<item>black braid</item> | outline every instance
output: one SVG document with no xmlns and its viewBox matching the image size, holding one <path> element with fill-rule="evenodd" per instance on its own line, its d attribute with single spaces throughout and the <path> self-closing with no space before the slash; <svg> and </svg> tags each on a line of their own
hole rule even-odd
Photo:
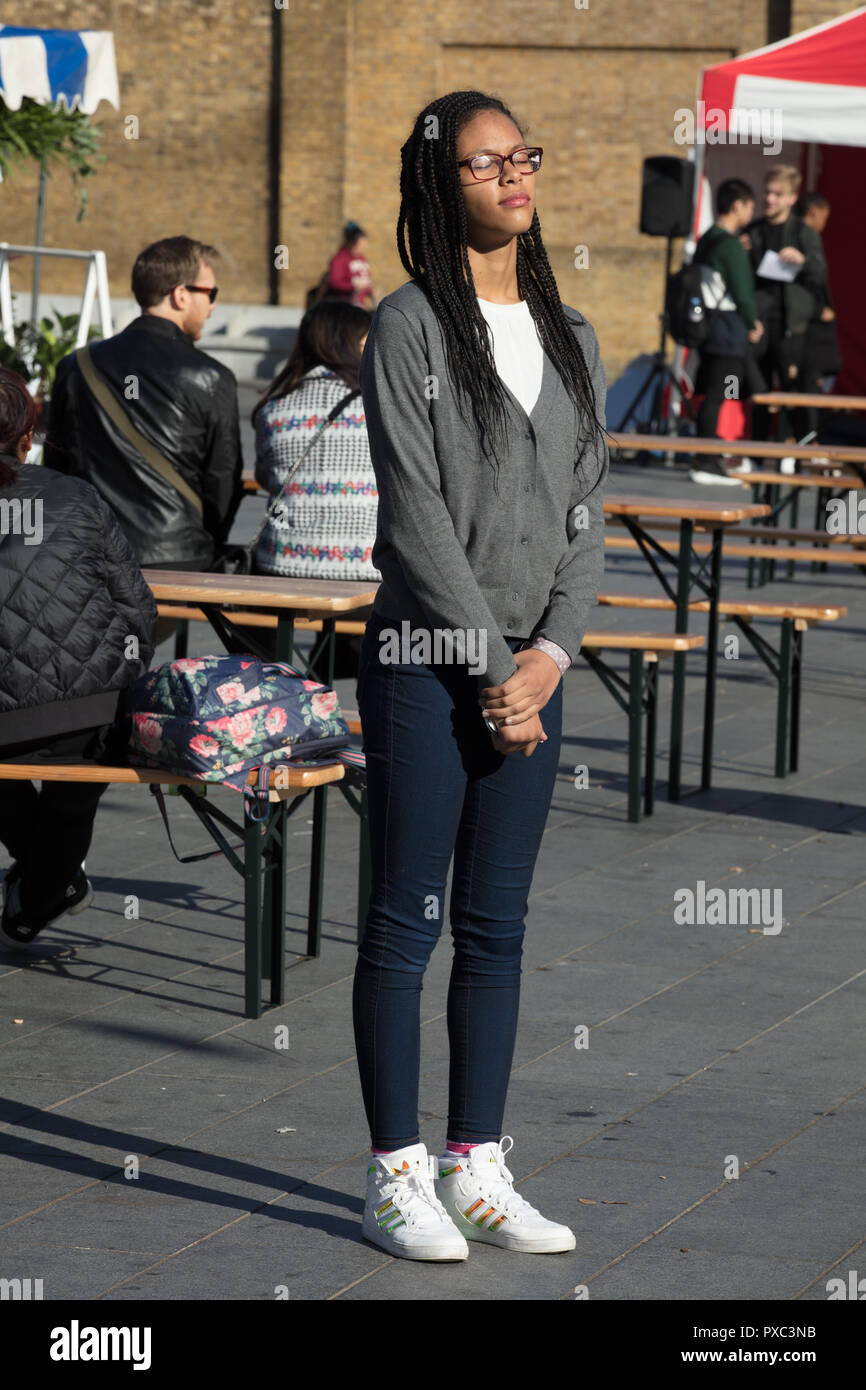
<svg viewBox="0 0 866 1390">
<path fill-rule="evenodd" d="M 495 455 L 494 472 L 498 479 L 498 445 L 507 442 L 507 397 L 496 367 L 483 314 L 478 305 L 467 249 L 468 228 L 457 163 L 457 142 L 460 131 L 478 111 L 493 109 L 516 121 L 503 102 L 477 91 L 454 91 L 429 103 L 418 115 L 411 134 L 401 149 L 401 202 L 397 228 L 397 243 L 402 265 L 427 295 L 442 325 L 448 368 L 459 394 L 470 406 L 486 455 Z M 528 305 L 543 344 L 578 411 L 581 430 L 596 438 L 602 428 L 596 417 L 596 400 L 584 355 L 563 312 L 558 288 L 543 244 L 537 210 L 528 231 L 517 236 L 517 276 L 519 293 Z"/>
</svg>

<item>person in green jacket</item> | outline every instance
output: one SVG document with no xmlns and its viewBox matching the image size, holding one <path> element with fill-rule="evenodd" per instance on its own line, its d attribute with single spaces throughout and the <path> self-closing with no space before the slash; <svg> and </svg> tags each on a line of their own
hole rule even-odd
<svg viewBox="0 0 866 1390">
<path fill-rule="evenodd" d="M 701 349 L 701 359 L 696 381 L 696 391 L 704 397 L 698 413 L 698 434 L 705 438 L 717 437 L 717 424 L 720 407 L 725 398 L 739 398 L 744 395 L 745 363 L 748 344 L 760 341 L 763 328 L 756 314 L 755 282 L 748 254 L 738 236 L 753 219 L 755 203 L 754 191 L 745 181 L 731 177 L 720 184 L 715 195 L 716 219 L 699 240 L 693 260 L 706 267 L 703 294 L 705 306 L 710 316 L 708 336 Z M 704 470 L 715 480 L 727 476 L 719 459 L 709 459 Z M 695 479 L 702 482 L 701 474 L 695 474 Z"/>
</svg>

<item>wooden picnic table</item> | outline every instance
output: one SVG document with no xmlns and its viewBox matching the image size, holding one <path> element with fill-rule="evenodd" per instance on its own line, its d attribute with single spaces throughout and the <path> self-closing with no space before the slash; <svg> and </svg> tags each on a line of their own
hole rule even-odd
<svg viewBox="0 0 866 1390">
<path fill-rule="evenodd" d="M 311 668 L 322 655 L 327 685 L 333 683 L 335 625 L 337 616 L 364 608 L 373 602 L 378 584 L 367 581 L 327 581 L 276 576 L 235 575 L 154 569 L 144 569 L 144 576 L 158 602 L 192 605 L 201 609 L 229 652 L 253 652 L 263 658 L 291 662 L 294 654 L 294 622 L 297 618 L 322 619 L 322 636 L 308 663 Z M 277 614 L 276 645 L 273 654 L 260 646 L 247 630 L 239 632 L 222 610 L 234 606 L 253 610 L 264 609 Z"/>
<path fill-rule="evenodd" d="M 766 516 L 771 509 L 765 504 L 656 498 L 628 495 L 607 497 L 603 505 L 605 516 L 618 518 L 633 537 L 668 598 L 675 602 L 675 632 L 688 633 L 691 592 L 697 588 L 709 602 L 701 784 L 700 791 L 711 788 L 717 645 L 723 536 L 727 526 Z M 685 695 L 686 653 L 676 652 L 673 657 L 673 679 L 668 794 L 670 800 L 680 800 Z M 679 519 L 679 542 L 676 552 L 668 548 L 642 524 L 656 518 Z M 693 547 L 695 529 L 711 533 L 710 556 L 700 556 Z M 672 566 L 677 574 L 675 587 L 660 566 L 660 560 Z"/>
</svg>

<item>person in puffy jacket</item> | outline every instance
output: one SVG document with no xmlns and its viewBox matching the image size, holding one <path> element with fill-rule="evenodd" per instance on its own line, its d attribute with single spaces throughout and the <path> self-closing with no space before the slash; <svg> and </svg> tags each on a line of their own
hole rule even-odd
<svg viewBox="0 0 866 1390">
<path fill-rule="evenodd" d="M 24 465 L 34 433 L 35 407 L 23 380 L 14 372 L 0 368 L 0 762 L 122 761 L 122 728 L 119 719 L 123 690 L 147 669 L 153 654 L 156 605 L 114 514 L 90 484 L 43 467 Z M 42 928 L 69 912 L 83 911 L 93 894 L 82 865 L 91 841 L 97 805 L 106 783 L 43 782 L 39 792 L 29 780 L 0 779 L 0 840 L 13 861 L 6 874 L 0 944 L 27 947 Z"/>
</svg>

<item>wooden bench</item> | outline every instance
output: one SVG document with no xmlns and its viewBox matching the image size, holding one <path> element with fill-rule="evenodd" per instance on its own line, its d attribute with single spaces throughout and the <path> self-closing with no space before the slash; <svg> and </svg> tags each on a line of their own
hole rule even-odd
<svg viewBox="0 0 866 1390">
<path fill-rule="evenodd" d="M 735 543 L 725 545 L 724 559 L 742 558 L 752 561 L 759 559 L 778 561 L 787 560 L 792 563 L 819 560 L 821 564 L 866 567 L 866 549 L 853 546 L 846 548 L 842 545 L 812 546 L 785 544 L 775 544 L 768 540 L 767 542 Z M 605 536 L 605 548 L 612 551 L 632 551 L 641 549 L 632 537 Z M 710 554 L 711 542 L 694 541 L 693 550 L 699 554 Z M 748 586 L 753 588 L 750 572 Z"/>
<path fill-rule="evenodd" d="M 765 525 L 732 524 L 726 527 L 724 555 L 748 559 L 747 588 L 759 587 L 775 578 L 775 561 L 787 560 L 787 577 L 794 578 L 796 561 L 810 563 L 813 571 L 827 569 L 826 549 L 848 546 L 853 548 L 866 547 L 866 535 L 855 533 L 834 534 L 825 530 L 777 526 L 771 517 Z M 650 524 L 653 532 L 676 532 L 679 528 L 679 522 L 655 517 Z M 709 553 L 709 542 L 694 543 L 694 549 L 702 553 Z M 622 524 L 621 518 L 614 515 L 607 518 L 608 523 Z M 843 552 L 843 563 L 854 563 L 849 552 Z M 730 544 L 729 537 L 742 537 L 741 545 Z M 792 555 L 792 545 L 801 544 L 801 554 Z M 744 552 L 743 545 L 748 539 L 753 549 Z M 696 522 L 695 532 L 705 531 L 706 527 Z M 789 541 L 789 546 L 782 551 L 779 541 Z M 621 549 L 626 547 L 610 544 L 609 549 Z M 755 584 L 755 570 L 758 576 Z"/>
<path fill-rule="evenodd" d="M 17 780 L 79 782 L 166 787 L 186 801 L 218 847 L 219 851 L 244 881 L 245 1018 L 259 1018 L 263 1012 L 262 989 L 265 978 L 270 980 L 269 1007 L 284 1003 L 287 836 L 287 820 L 311 791 L 323 798 L 328 785 L 342 783 L 347 770 L 341 761 L 326 761 L 314 766 L 282 765 L 270 774 L 268 817 L 257 823 L 244 816 L 240 824 L 207 800 L 207 788 L 220 786 L 161 770 L 79 762 L 67 763 L 0 763 L 0 779 Z M 320 953 L 324 842 L 321 815 L 315 814 L 311 856 L 306 960 Z M 238 836 L 241 844 L 231 846 L 219 827 L 227 828 Z M 349 730 L 359 733 L 360 725 L 354 713 Z M 255 773 L 249 773 L 248 785 L 256 786 Z"/>
<path fill-rule="evenodd" d="M 818 444 L 808 445 L 791 444 L 779 441 L 727 440 L 695 436 L 649 435 L 618 431 L 608 434 L 611 449 L 618 451 L 702 455 L 778 459 L 793 457 L 799 460 L 828 459 L 866 466 L 866 449 L 858 446 Z M 789 475 L 778 475 L 785 481 L 791 481 Z M 743 475 L 743 481 L 747 483 L 752 475 Z"/>
<path fill-rule="evenodd" d="M 732 619 L 776 679 L 778 685 L 776 731 L 775 776 L 782 777 L 798 769 L 804 632 L 821 623 L 835 621 L 847 615 L 847 607 L 815 604 L 787 604 L 736 600 L 719 602 L 717 609 L 719 618 Z M 597 600 L 600 606 L 636 609 L 643 611 L 675 611 L 675 603 L 665 597 L 600 593 Z M 755 618 L 781 621 L 781 637 L 778 651 L 771 647 L 764 637 L 753 629 L 752 622 Z M 707 683 L 714 682 L 717 653 L 708 649 Z M 710 601 L 703 599 L 688 603 L 691 611 L 709 613 Z"/>
</svg>

